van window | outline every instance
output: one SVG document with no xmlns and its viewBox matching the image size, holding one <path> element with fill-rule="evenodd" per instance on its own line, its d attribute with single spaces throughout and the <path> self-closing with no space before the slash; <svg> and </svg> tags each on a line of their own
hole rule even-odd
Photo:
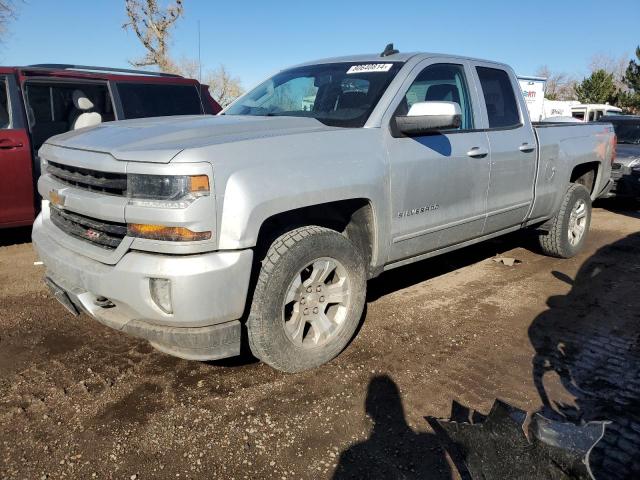
<svg viewBox="0 0 640 480">
<path fill-rule="evenodd" d="M 489 128 L 503 128 L 514 127 L 520 125 L 520 117 L 516 99 L 512 85 L 509 76 L 506 71 L 498 69 L 483 67 L 477 67 L 477 71 L 483 93 L 489 121 Z"/>
<path fill-rule="evenodd" d="M 8 92 L 7 87 L 6 78 L 0 75 L 0 129 L 7 129 L 10 127 L 11 119 L 9 112 L 10 108 L 8 100 Z"/>
<path fill-rule="evenodd" d="M 197 88 L 193 85 L 177 85 L 134 83 L 119 83 L 117 88 L 119 93 L 125 119 L 178 115 L 194 115 L 203 114 L 200 96 Z"/>
<path fill-rule="evenodd" d="M 584 121 L 585 116 L 585 112 L 583 111 L 575 111 L 573 112 L 572 113 L 572 117 L 577 119 L 581 121 Z"/>
<path fill-rule="evenodd" d="M 428 101 L 445 101 L 457 103 L 460 107 L 462 114 L 461 130 L 473 129 L 473 121 L 467 86 L 463 66 L 452 64 L 435 64 L 427 67 L 418 75 L 407 91 L 403 100 L 396 111 L 396 115 L 406 115 L 414 103 Z"/>
<path fill-rule="evenodd" d="M 99 114 L 100 123 L 115 120 L 110 93 L 105 84 L 73 82 L 65 83 L 50 83 L 39 81 L 27 81 L 25 91 L 25 99 L 27 115 L 32 138 L 33 149 L 37 151 L 48 138 L 68 131 L 75 128 L 75 123 L 80 115 L 91 112 Z M 74 95 L 88 100 L 83 108 L 79 108 L 74 100 Z"/>
</svg>

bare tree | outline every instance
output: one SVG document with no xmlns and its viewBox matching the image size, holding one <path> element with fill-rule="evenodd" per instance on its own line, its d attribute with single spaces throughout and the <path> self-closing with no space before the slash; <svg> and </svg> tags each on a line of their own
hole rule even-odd
<svg viewBox="0 0 640 480">
<path fill-rule="evenodd" d="M 201 81 L 209 86 L 211 95 L 224 108 L 244 92 L 239 78 L 232 75 L 223 64 L 212 70 L 206 70 Z M 201 69 L 197 60 L 184 57 L 176 63 L 175 72 L 190 78 L 197 78 Z"/>
<path fill-rule="evenodd" d="M 243 93 L 243 89 L 239 78 L 231 75 L 223 64 L 216 69 L 209 72 L 204 80 L 209 86 L 211 94 L 224 108 Z"/>
<path fill-rule="evenodd" d="M 557 73 L 552 71 L 549 66 L 543 65 L 537 69 L 536 75 L 542 77 L 546 78 L 545 92 L 545 98 L 552 100 L 570 100 L 574 99 L 574 87 L 576 83 L 576 80 L 564 73 Z"/>
<path fill-rule="evenodd" d="M 130 61 L 132 65 L 137 67 L 156 66 L 163 72 L 175 72 L 176 66 L 169 56 L 168 49 L 168 43 L 171 34 L 171 30 L 184 13 L 183 0 L 175 0 L 166 7 L 160 6 L 157 0 L 125 0 L 126 11 L 129 21 L 123 25 L 124 30 L 131 28 L 147 51 L 146 55 L 138 60 Z"/>
<path fill-rule="evenodd" d="M 6 35 L 8 29 L 8 25 L 11 21 L 15 19 L 17 14 L 17 8 L 16 3 L 12 0 L 0 0 L 0 43 Z"/>
<path fill-rule="evenodd" d="M 629 90 L 624 82 L 626 70 L 629 64 L 629 55 L 624 54 L 619 57 L 616 57 L 609 54 L 600 53 L 592 55 L 589 65 L 589 69 L 591 73 L 601 70 L 613 75 L 614 85 L 619 90 L 624 91 Z"/>
<path fill-rule="evenodd" d="M 123 25 L 123 29 L 131 29 L 135 34 L 147 51 L 145 56 L 137 60 L 129 62 L 134 66 L 139 67 L 157 66 L 162 72 L 175 73 L 191 78 L 199 78 L 200 68 L 198 61 L 184 57 L 177 62 L 172 59 L 168 50 L 168 44 L 172 29 L 184 13 L 183 0 L 173 0 L 167 7 L 162 7 L 157 0 L 125 0 L 126 11 L 129 21 Z M 240 81 L 237 77 L 233 77 L 224 66 L 220 65 L 217 69 L 207 71 L 201 81 L 209 85 L 211 94 L 222 106 L 226 106 L 243 93 Z"/>
</svg>

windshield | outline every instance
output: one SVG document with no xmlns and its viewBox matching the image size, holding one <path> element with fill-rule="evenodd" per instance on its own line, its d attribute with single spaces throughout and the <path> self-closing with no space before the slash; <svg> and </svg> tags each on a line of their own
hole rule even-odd
<svg viewBox="0 0 640 480">
<path fill-rule="evenodd" d="M 382 95 L 402 65 L 396 61 L 386 63 L 336 63 L 305 66 L 287 70 L 280 72 L 240 98 L 224 114 L 231 115 L 276 116 L 293 116 L 314 118 L 327 125 L 342 127 L 362 127 Z"/>
<path fill-rule="evenodd" d="M 617 138 L 617 142 L 621 144 L 640 144 L 640 120 L 636 121 L 628 121 L 612 122 Z"/>
</svg>

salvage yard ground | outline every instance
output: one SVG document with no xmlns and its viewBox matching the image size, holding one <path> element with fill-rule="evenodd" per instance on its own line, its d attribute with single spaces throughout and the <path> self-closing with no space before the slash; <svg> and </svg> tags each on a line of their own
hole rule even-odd
<svg viewBox="0 0 640 480">
<path fill-rule="evenodd" d="M 640 419 L 640 213 L 608 202 L 594 209 L 591 234 L 583 252 L 571 261 L 542 257 L 525 234 L 513 235 L 386 273 L 370 283 L 366 318 L 355 340 L 338 359 L 316 370 L 295 375 L 278 372 L 248 357 L 208 363 L 187 362 L 156 352 L 147 343 L 113 331 L 83 316 L 74 319 L 52 299 L 41 281 L 43 267 L 38 265 L 26 232 L 2 232 L 0 252 L 0 479 L 77 478 L 400 478 L 458 478 L 423 416 L 447 417 L 453 400 L 486 412 L 496 397 L 530 412 L 543 408 L 541 392 L 546 391 L 554 409 L 572 420 L 613 420 L 592 461 L 605 479 L 639 473 Z M 512 266 L 492 261 L 496 255 L 521 261 Z"/>
</svg>

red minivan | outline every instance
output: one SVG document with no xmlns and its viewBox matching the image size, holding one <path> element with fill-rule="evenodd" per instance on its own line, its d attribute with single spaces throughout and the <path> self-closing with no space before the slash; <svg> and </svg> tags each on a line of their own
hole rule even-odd
<svg viewBox="0 0 640 480">
<path fill-rule="evenodd" d="M 37 212 L 39 201 L 35 186 L 39 175 L 40 162 L 37 156 L 38 149 L 51 136 L 103 122 L 126 119 L 174 115 L 217 114 L 222 108 L 209 94 L 208 87 L 195 80 L 169 74 L 125 69 L 55 64 L 44 64 L 24 67 L 0 67 L 0 228 L 31 225 Z"/>
</svg>

